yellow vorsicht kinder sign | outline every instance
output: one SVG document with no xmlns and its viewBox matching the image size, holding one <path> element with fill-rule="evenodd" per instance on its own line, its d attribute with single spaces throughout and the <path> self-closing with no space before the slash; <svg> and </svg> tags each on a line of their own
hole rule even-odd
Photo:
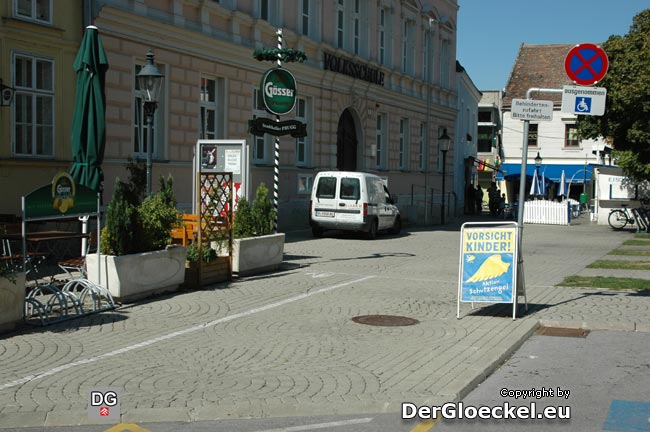
<svg viewBox="0 0 650 432">
<path fill-rule="evenodd" d="M 508 223 L 476 224 L 464 224 L 461 230 L 460 265 L 459 273 L 458 312 L 461 302 L 480 303 L 512 303 L 516 306 L 518 259 L 518 236 L 517 223 Z"/>
</svg>

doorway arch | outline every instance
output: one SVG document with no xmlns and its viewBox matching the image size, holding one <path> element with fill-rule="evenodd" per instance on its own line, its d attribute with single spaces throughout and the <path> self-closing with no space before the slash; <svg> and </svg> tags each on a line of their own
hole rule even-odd
<svg viewBox="0 0 650 432">
<path fill-rule="evenodd" d="M 337 133 L 337 162 L 336 169 L 343 171 L 357 171 L 358 141 L 356 123 L 353 114 L 349 108 L 346 108 L 341 115 L 338 122 Z"/>
</svg>

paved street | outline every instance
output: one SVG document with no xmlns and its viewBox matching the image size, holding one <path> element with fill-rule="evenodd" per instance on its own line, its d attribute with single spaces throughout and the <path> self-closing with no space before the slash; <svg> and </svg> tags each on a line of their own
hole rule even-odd
<svg viewBox="0 0 650 432">
<path fill-rule="evenodd" d="M 430 406 L 463 397 L 501 364 L 542 324 L 605 330 L 650 331 L 650 296 L 631 293 L 553 287 L 566 276 L 576 274 L 632 235 L 585 223 L 569 227 L 527 225 L 524 232 L 524 253 L 529 313 L 513 322 L 508 306 L 490 306 L 474 309 L 463 303 L 461 320 L 455 319 L 459 252 L 459 225 L 405 231 L 400 237 L 383 235 L 373 242 L 345 235 L 314 240 L 305 233 L 289 234 L 285 248 L 285 264 L 281 272 L 245 279 L 211 289 L 181 293 L 125 306 L 116 311 L 43 328 L 29 329 L 0 338 L 0 428 L 88 424 L 87 393 L 91 387 L 116 387 L 122 389 L 121 407 L 123 423 L 131 423 L 328 415 L 393 413 L 397 416 L 404 401 Z M 417 319 L 419 324 L 406 327 L 375 327 L 354 323 L 352 317 L 370 314 L 399 315 Z"/>
<path fill-rule="evenodd" d="M 559 337 L 534 335 L 499 369 L 462 401 L 468 406 L 503 406 L 505 402 L 513 406 L 529 406 L 535 402 L 537 415 L 542 414 L 547 407 L 562 409 L 562 414 L 570 414 L 569 418 L 539 419 L 440 419 L 431 432 L 500 432 L 605 431 L 630 432 L 650 430 L 650 389 L 648 383 L 648 374 L 650 370 L 650 332 L 593 331 L 585 337 Z M 529 390 L 534 388 L 539 392 L 535 395 L 513 397 L 512 392 L 518 390 Z"/>
</svg>

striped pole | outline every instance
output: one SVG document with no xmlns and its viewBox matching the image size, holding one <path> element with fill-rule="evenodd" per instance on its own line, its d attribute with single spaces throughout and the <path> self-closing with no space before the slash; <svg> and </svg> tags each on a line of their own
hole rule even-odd
<svg viewBox="0 0 650 432">
<path fill-rule="evenodd" d="M 279 149 L 280 141 L 279 136 L 276 136 L 274 143 L 274 184 L 273 189 L 274 199 L 273 203 L 275 212 L 274 225 L 273 233 L 278 233 L 278 209 L 279 187 Z M 277 33 L 278 49 L 277 67 L 280 68 L 282 67 L 281 55 L 280 50 L 282 50 L 282 29 L 278 29 Z M 280 116 L 276 114 L 276 123 L 280 123 Z"/>
</svg>

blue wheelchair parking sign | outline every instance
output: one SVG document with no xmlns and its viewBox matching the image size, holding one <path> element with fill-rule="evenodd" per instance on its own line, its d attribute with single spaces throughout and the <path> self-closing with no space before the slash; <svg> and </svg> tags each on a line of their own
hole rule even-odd
<svg viewBox="0 0 650 432">
<path fill-rule="evenodd" d="M 575 101 L 575 112 L 578 113 L 591 113 L 592 98 L 588 97 L 578 97 Z"/>
</svg>

